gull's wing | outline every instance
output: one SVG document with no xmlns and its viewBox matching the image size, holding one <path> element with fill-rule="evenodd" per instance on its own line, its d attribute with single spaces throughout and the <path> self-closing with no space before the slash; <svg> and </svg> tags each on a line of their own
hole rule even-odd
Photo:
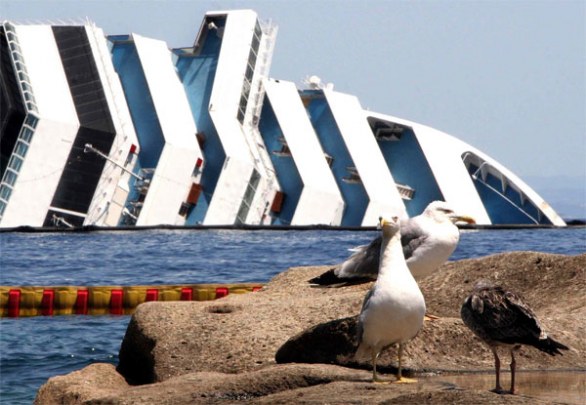
<svg viewBox="0 0 586 405">
<path fill-rule="evenodd" d="M 469 296 L 462 307 L 461 313 L 464 323 L 483 340 L 490 344 L 524 344 L 533 346 L 552 355 L 561 354 L 558 349 L 567 349 L 567 347 L 549 338 L 542 328 L 536 316 L 530 307 L 515 292 L 505 291 L 501 286 L 493 286 L 476 290 Z"/>
<path fill-rule="evenodd" d="M 418 222 L 414 220 L 409 220 L 404 222 L 401 228 L 401 243 L 403 247 L 403 251 L 406 261 L 415 254 L 413 253 L 428 240 L 429 236 L 428 231 L 427 233 Z"/>
</svg>

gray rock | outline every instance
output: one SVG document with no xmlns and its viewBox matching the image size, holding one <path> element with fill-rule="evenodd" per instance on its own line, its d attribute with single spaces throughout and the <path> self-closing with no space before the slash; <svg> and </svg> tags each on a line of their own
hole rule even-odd
<svg viewBox="0 0 586 405">
<path fill-rule="evenodd" d="M 352 358 L 357 348 L 356 338 L 357 328 L 357 316 L 354 316 L 319 324 L 293 337 L 277 350 L 275 357 L 276 363 L 308 363 L 337 364 L 353 364 Z"/>
<path fill-rule="evenodd" d="M 324 268 L 307 267 L 292 269 L 277 276 L 262 290 L 254 293 L 230 296 L 215 301 L 201 302 L 153 302 L 140 305 L 133 316 L 121 346 L 118 370 L 131 384 L 143 384 L 163 381 L 169 378 L 187 373 L 203 371 L 213 371 L 232 373 L 257 370 L 271 364 L 275 364 L 275 353 L 289 338 L 312 326 L 322 322 L 355 315 L 359 310 L 367 285 L 357 286 L 343 290 L 310 288 L 305 281 Z"/>
<path fill-rule="evenodd" d="M 79 404 L 92 399 L 112 395 L 118 395 L 128 389 L 128 385 L 125 381 L 123 376 L 117 373 L 113 365 L 109 364 L 98 363 L 90 365 L 78 371 L 73 372 L 63 376 L 56 376 L 49 379 L 39 390 L 35 399 L 35 404 Z"/>
</svg>

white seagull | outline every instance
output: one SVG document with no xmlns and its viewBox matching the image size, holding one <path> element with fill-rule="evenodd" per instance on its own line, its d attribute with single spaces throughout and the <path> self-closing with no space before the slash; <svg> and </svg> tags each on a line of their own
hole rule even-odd
<svg viewBox="0 0 586 405">
<path fill-rule="evenodd" d="M 455 224 L 457 222 L 476 223 L 472 217 L 458 214 L 444 201 L 434 201 L 428 205 L 422 214 L 405 220 L 401 220 L 401 242 L 403 255 L 411 272 L 416 279 L 420 279 L 432 273 L 447 261 L 457 246 L 459 239 L 459 230 Z M 378 274 L 382 237 L 378 236 L 370 244 L 357 247 L 352 255 L 341 264 L 310 280 L 310 284 L 325 286 L 340 286 L 367 282 L 376 279 Z"/>
<path fill-rule="evenodd" d="M 373 382 L 386 382 L 378 377 L 376 369 L 377 358 L 382 351 L 392 345 L 398 344 L 398 361 L 397 382 L 405 383 L 417 381 L 402 377 L 402 357 L 404 345 L 418 333 L 422 326 L 426 309 L 424 298 L 402 255 L 400 225 L 397 217 L 393 217 L 390 221 L 381 217 L 379 226 L 382 230 L 382 235 L 378 278 L 366 296 L 364 300 L 358 322 L 358 347 L 355 355 L 355 359 L 362 359 L 369 355 L 372 361 L 373 377 Z"/>
<path fill-rule="evenodd" d="M 469 327 L 482 341 L 488 345 L 494 356 L 496 380 L 496 386 L 492 391 L 499 393 L 505 393 L 500 384 L 500 361 L 497 351 L 497 346 L 504 346 L 510 350 L 511 358 L 510 368 L 511 372 L 511 384 L 509 393 L 515 394 L 515 377 L 516 363 L 514 355 L 514 351 L 518 350 L 523 344 L 532 346 L 553 356 L 561 354 L 560 349 L 565 350 L 569 348 L 547 336 L 531 308 L 524 303 L 520 296 L 511 291 L 508 291 L 485 280 L 481 280 L 476 285 L 473 291 L 466 299 L 461 308 L 461 317 L 465 325 Z"/>
</svg>

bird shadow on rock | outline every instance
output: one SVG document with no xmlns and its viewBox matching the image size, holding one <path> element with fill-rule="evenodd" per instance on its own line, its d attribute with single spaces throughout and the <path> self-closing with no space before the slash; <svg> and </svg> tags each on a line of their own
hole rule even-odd
<svg viewBox="0 0 586 405">
<path fill-rule="evenodd" d="M 292 363 L 329 364 L 358 369 L 372 369 L 370 361 L 363 361 L 353 358 L 358 346 L 357 335 L 357 328 L 358 316 L 352 316 L 318 324 L 292 337 L 279 348 L 275 355 L 275 361 L 279 364 Z M 397 367 L 384 360 L 389 359 L 395 351 L 391 348 L 381 354 L 381 361 L 377 367 L 380 371 L 393 374 L 397 372 Z M 403 370 L 405 376 L 410 376 L 414 374 L 414 370 L 408 368 Z"/>
</svg>

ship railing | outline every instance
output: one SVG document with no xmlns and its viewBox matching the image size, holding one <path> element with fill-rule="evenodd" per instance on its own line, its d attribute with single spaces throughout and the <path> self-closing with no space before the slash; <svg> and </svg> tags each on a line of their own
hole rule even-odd
<svg viewBox="0 0 586 405">
<path fill-rule="evenodd" d="M 33 112 L 38 114 L 38 110 L 30 81 L 18 39 L 14 26 L 9 22 L 5 22 L 4 24 L 7 41 L 11 57 L 11 62 L 18 78 L 18 83 L 24 103 L 28 112 Z"/>
<path fill-rule="evenodd" d="M 488 162 L 471 152 L 467 152 L 462 157 L 464 163 L 467 169 L 472 165 L 478 166 L 470 176 L 473 180 L 481 184 L 499 196 L 535 224 L 539 224 L 541 222 L 543 215 L 542 211 L 527 197 L 523 191 L 496 168 Z M 537 211 L 537 218 L 525 210 L 504 193 L 510 188 L 518 194 L 521 206 L 528 202 Z M 490 184 L 487 180 L 489 174 L 499 180 L 501 184 L 500 190 L 496 187 Z"/>
</svg>

